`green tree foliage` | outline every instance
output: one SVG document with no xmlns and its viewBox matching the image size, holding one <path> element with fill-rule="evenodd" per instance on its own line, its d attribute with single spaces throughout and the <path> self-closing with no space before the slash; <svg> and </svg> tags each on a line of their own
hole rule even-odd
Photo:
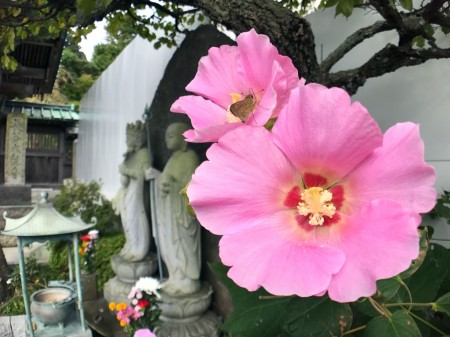
<svg viewBox="0 0 450 337">
<path fill-rule="evenodd" d="M 177 32 L 184 32 L 192 25 L 208 18 L 210 22 L 224 26 L 237 34 L 254 27 L 259 33 L 268 35 L 281 53 L 290 57 L 302 76 L 309 81 L 345 88 L 351 94 L 355 93 L 368 79 L 386 74 L 403 67 L 421 64 L 429 60 L 450 58 L 450 48 L 438 44 L 438 37 L 450 32 L 450 2 L 446 0 L 415 1 L 409 0 L 321 0 L 320 8 L 333 7 L 337 15 L 349 16 L 356 10 L 366 13 L 379 13 L 380 20 L 343 38 L 343 43 L 324 60 L 320 64 L 316 58 L 314 34 L 309 23 L 302 15 L 307 12 L 313 0 L 179 0 L 173 1 L 127 0 L 69 0 L 65 1 L 45 0 L 3 0 L 0 4 L 0 45 L 2 52 L 0 59 L 5 69 L 14 69 L 17 65 L 10 55 L 16 44 L 22 40 L 36 36 L 57 36 L 61 30 L 73 31 L 76 42 L 92 28 L 95 22 L 106 18 L 110 23 L 109 31 L 124 32 L 128 29 L 154 42 L 156 47 L 163 45 L 174 46 Z M 333 71 L 333 66 L 354 48 L 367 39 L 388 30 L 398 35 L 398 43 L 388 43 L 362 64 L 342 71 Z"/>
<path fill-rule="evenodd" d="M 92 65 L 94 69 L 94 73 L 98 76 L 111 64 L 122 50 L 123 50 L 124 46 L 118 44 L 110 43 L 106 43 L 104 44 L 99 44 L 94 47 L 94 51 L 92 61 Z"/>
</svg>

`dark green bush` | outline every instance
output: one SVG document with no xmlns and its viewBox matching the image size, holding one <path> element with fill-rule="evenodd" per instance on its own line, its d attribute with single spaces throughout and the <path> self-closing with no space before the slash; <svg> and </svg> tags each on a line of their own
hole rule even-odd
<svg viewBox="0 0 450 337">
<path fill-rule="evenodd" d="M 94 181 L 86 184 L 70 178 L 63 186 L 60 193 L 55 197 L 53 202 L 55 209 L 65 216 L 70 216 L 79 215 L 84 222 L 91 223 L 92 218 L 96 218 L 97 222 L 95 227 L 102 234 L 118 232 L 120 227 L 120 217 L 115 214 L 110 201 L 103 196 L 100 191 L 101 185 Z"/>
<path fill-rule="evenodd" d="M 114 272 L 112 270 L 110 261 L 112 256 L 120 251 L 123 246 L 125 242 L 125 238 L 123 233 L 119 233 L 106 236 L 100 238 L 97 245 L 97 249 L 95 257 L 95 267 L 97 278 L 98 290 L 102 290 L 104 287 L 104 285 L 107 281 L 115 276 Z"/>
<path fill-rule="evenodd" d="M 110 261 L 112 256 L 120 251 L 126 241 L 123 233 L 117 233 L 115 234 L 109 234 L 104 236 L 100 235 L 96 249 L 94 266 L 97 276 L 97 280 L 98 290 L 101 291 L 107 281 L 115 276 L 114 272 L 112 270 Z M 59 246 L 61 243 L 57 242 L 58 248 L 52 247 L 52 251 L 49 265 L 53 275 L 58 275 L 58 279 L 68 279 L 67 249 L 63 249 L 61 244 L 61 248 Z"/>
</svg>

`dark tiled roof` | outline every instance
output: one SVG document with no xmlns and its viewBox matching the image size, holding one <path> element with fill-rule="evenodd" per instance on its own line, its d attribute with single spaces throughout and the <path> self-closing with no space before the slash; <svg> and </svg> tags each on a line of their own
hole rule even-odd
<svg viewBox="0 0 450 337">
<path fill-rule="evenodd" d="M 30 118 L 34 119 L 49 120 L 72 121 L 79 121 L 79 114 L 75 112 L 72 106 L 66 105 L 57 105 L 43 104 L 33 103 L 14 101 L 7 101 L 4 106 L 1 112 L 2 114 L 17 113 L 22 113 L 26 114 Z"/>
</svg>

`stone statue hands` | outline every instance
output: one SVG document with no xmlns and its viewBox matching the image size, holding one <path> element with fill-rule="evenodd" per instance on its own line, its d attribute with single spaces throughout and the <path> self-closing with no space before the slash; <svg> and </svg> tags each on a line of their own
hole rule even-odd
<svg viewBox="0 0 450 337">
<path fill-rule="evenodd" d="M 152 167 L 151 167 L 145 170 L 145 179 L 148 180 L 156 180 L 159 176 L 162 173 L 156 169 Z"/>
<path fill-rule="evenodd" d="M 126 164 L 123 163 L 119 165 L 119 173 L 123 175 L 127 176 L 131 178 L 136 179 L 142 174 L 142 172 L 141 168 L 131 168 L 126 165 Z"/>
</svg>

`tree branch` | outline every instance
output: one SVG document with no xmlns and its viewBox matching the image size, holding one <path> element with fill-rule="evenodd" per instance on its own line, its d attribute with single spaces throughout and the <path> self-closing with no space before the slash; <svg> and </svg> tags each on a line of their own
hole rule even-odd
<svg viewBox="0 0 450 337">
<path fill-rule="evenodd" d="M 418 65 L 432 59 L 437 59 L 450 58 L 450 48 L 443 49 L 441 48 L 415 49 L 396 46 L 392 44 L 388 44 L 383 49 L 378 52 L 363 65 L 358 68 L 329 74 L 325 84 L 328 86 L 336 86 L 344 88 L 351 94 L 355 94 L 359 87 L 363 86 L 367 79 L 377 77 L 394 71 L 403 67 Z"/>
<path fill-rule="evenodd" d="M 402 17 L 394 5 L 390 0 L 369 0 L 369 2 L 380 14 L 386 21 L 398 27 L 402 26 L 402 21 L 403 21 Z"/>
<path fill-rule="evenodd" d="M 368 38 L 372 37 L 378 33 L 394 29 L 394 28 L 391 24 L 384 21 L 379 21 L 368 27 L 361 28 L 351 35 L 336 49 L 321 63 L 320 67 L 322 72 L 326 73 L 330 71 L 331 68 L 351 50 L 356 46 Z"/>
</svg>

